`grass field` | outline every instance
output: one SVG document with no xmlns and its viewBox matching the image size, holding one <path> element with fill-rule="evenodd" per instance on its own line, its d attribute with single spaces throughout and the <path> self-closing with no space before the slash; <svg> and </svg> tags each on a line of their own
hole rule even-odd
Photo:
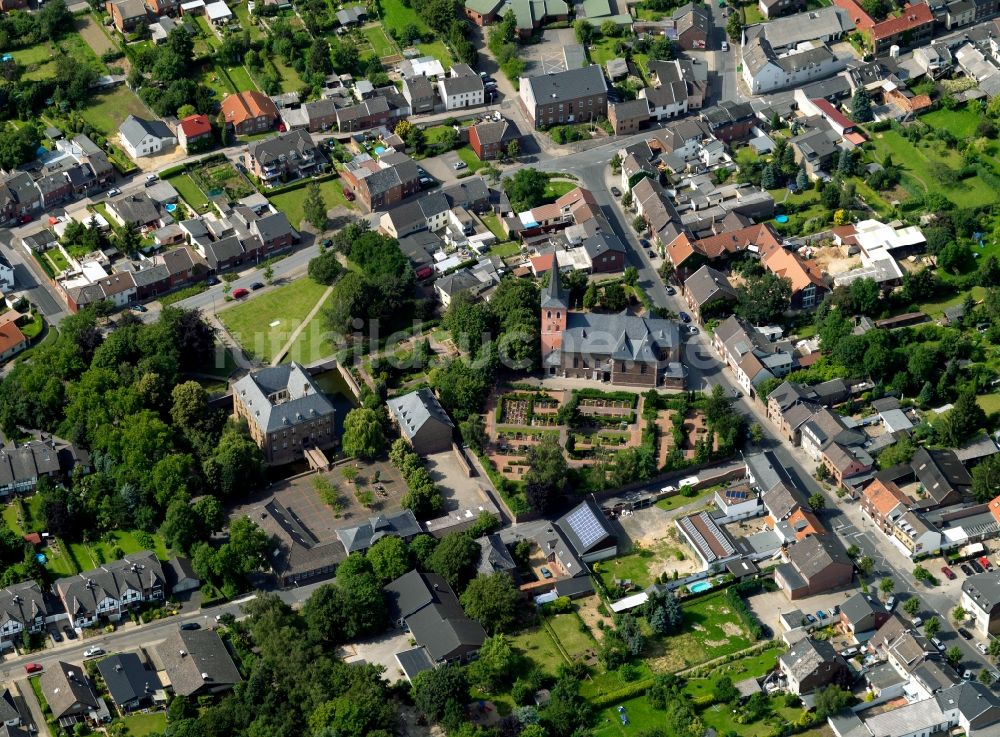
<svg viewBox="0 0 1000 737">
<path fill-rule="evenodd" d="M 131 114 L 141 117 L 149 117 L 149 111 L 127 86 L 123 85 L 111 92 L 95 95 L 92 99 L 92 103 L 80 112 L 83 118 L 92 126 L 107 136 L 115 134 L 122 121 Z"/>
<path fill-rule="evenodd" d="M 11 53 L 15 61 L 19 64 L 29 68 L 22 77 L 28 80 L 43 80 L 54 76 L 56 64 L 55 57 L 56 53 L 51 43 L 46 41 Z"/>
<path fill-rule="evenodd" d="M 490 248 L 490 253 L 501 258 L 507 258 L 515 255 L 519 253 L 521 247 L 519 243 L 511 241 L 506 242 L 501 242 L 496 244 Z"/>
<path fill-rule="evenodd" d="M 550 180 L 546 186 L 544 195 L 546 199 L 552 201 L 566 194 L 579 186 L 576 182 L 564 180 Z"/>
<path fill-rule="evenodd" d="M 283 361 L 296 361 L 305 365 L 334 354 L 336 349 L 330 334 L 326 327 L 325 320 L 321 309 L 309 322 L 289 349 Z"/>
<path fill-rule="evenodd" d="M 252 24 L 251 15 L 249 11 L 248 3 L 241 3 L 232 8 L 240 23 L 242 29 L 249 31 L 252 40 L 256 40 L 264 37 L 259 25 Z"/>
<path fill-rule="evenodd" d="M 226 71 L 237 89 L 237 91 L 258 91 L 258 87 L 254 82 L 246 68 L 242 66 L 227 67 Z"/>
<path fill-rule="evenodd" d="M 429 42 L 416 44 L 416 47 L 425 55 L 432 56 L 440 60 L 446 71 L 451 67 L 453 60 L 451 52 L 443 41 L 436 40 Z"/>
<path fill-rule="evenodd" d="M 143 737 L 148 734 L 162 734 L 166 728 L 166 713 L 162 711 L 147 713 L 136 713 L 123 718 L 117 721 L 122 724 L 128 729 L 124 732 L 131 737 Z"/>
<path fill-rule="evenodd" d="M 692 496 L 686 496 L 679 494 L 659 500 L 656 504 L 657 507 L 669 511 L 702 499 L 704 497 L 714 493 L 716 487 L 708 487 L 698 491 Z"/>
<path fill-rule="evenodd" d="M 1000 392 L 991 392 L 993 393 L 977 396 L 977 402 L 984 411 L 988 414 L 996 412 L 1000 412 Z"/>
<path fill-rule="evenodd" d="M 402 32 L 409 24 L 417 27 L 423 35 L 431 36 L 428 26 L 424 20 L 413 7 L 407 7 L 399 0 L 383 0 L 381 4 L 382 10 L 382 16 L 378 21 L 388 29 Z"/>
<path fill-rule="evenodd" d="M 218 316 L 229 331 L 245 350 L 265 362 L 270 362 L 321 297 L 327 287 L 305 278 L 251 298 L 236 306 L 220 311 Z"/>
<path fill-rule="evenodd" d="M 670 545 L 664 541 L 653 548 L 641 548 L 634 552 L 601 562 L 600 577 L 606 588 L 610 591 L 615 590 L 615 579 L 622 580 L 631 580 L 636 587 L 641 590 L 653 583 L 653 575 L 659 575 L 651 572 L 653 560 L 675 559 L 679 549 Z"/>
<path fill-rule="evenodd" d="M 948 299 L 937 302 L 930 302 L 919 305 L 919 309 L 933 318 L 940 317 L 946 309 L 962 304 L 965 298 L 965 291 Z M 972 287 L 972 294 L 975 300 L 982 300 L 985 295 L 985 288 L 978 286 Z"/>
<path fill-rule="evenodd" d="M 572 658 L 584 657 L 590 651 L 596 651 L 598 646 L 593 635 L 576 612 L 554 615 L 548 619 L 548 624 L 552 629 L 561 645 Z"/>
<path fill-rule="evenodd" d="M 208 211 L 209 201 L 205 194 L 192 179 L 187 173 L 182 173 L 167 179 L 168 182 L 175 187 L 180 195 L 189 206 L 200 212 Z"/>
<path fill-rule="evenodd" d="M 873 140 L 875 147 L 875 160 L 882 161 L 888 154 L 903 171 L 902 184 L 910 193 L 919 194 L 927 192 L 938 192 L 960 207 L 975 207 L 995 202 L 995 192 L 978 176 L 960 180 L 954 174 L 962 165 L 961 156 L 957 150 L 949 148 L 941 141 L 926 140 L 914 145 L 895 131 L 891 130 L 875 134 Z"/>
<path fill-rule="evenodd" d="M 303 211 L 303 204 L 307 193 L 305 187 L 293 191 L 275 195 L 269 198 L 274 206 L 285 213 L 293 227 L 298 228 L 304 216 Z M 328 209 L 338 206 L 350 208 L 352 207 L 343 194 L 344 183 L 338 178 L 320 182 L 320 190 Z"/>
<path fill-rule="evenodd" d="M 554 673 L 558 666 L 566 663 L 565 659 L 547 632 L 539 626 L 533 629 L 524 631 L 509 638 L 513 647 L 549 672 Z"/>
<path fill-rule="evenodd" d="M 100 566 L 104 562 L 114 561 L 116 557 L 113 553 L 114 548 L 120 548 L 123 553 L 127 555 L 141 551 L 145 549 L 138 541 L 133 533 L 124 531 L 114 531 L 116 542 L 110 545 L 103 540 L 87 543 L 70 543 L 70 548 L 73 556 L 82 569 L 86 570 Z M 165 542 L 161 536 L 154 534 L 155 547 L 154 551 L 159 558 L 164 559 L 168 556 Z"/>
<path fill-rule="evenodd" d="M 391 56 L 398 53 L 395 45 L 380 25 L 376 25 L 367 27 L 362 30 L 363 36 L 368 40 L 377 56 L 382 57 Z"/>
<path fill-rule="evenodd" d="M 921 116 L 920 120 L 935 128 L 942 128 L 947 130 L 960 140 L 972 137 L 982 119 L 980 115 L 965 108 L 953 110 L 948 110 L 942 109 Z"/>
<path fill-rule="evenodd" d="M 281 80 L 282 92 L 298 91 L 302 89 L 305 84 L 295 69 L 284 63 L 277 55 L 273 55 L 269 60 L 273 65 Z"/>
<path fill-rule="evenodd" d="M 476 172 L 484 167 L 488 166 L 488 162 L 482 162 L 470 147 L 466 145 L 461 148 L 457 149 L 457 155 L 463 162 L 467 164 L 469 171 Z"/>
<path fill-rule="evenodd" d="M 501 241 L 505 240 L 507 236 L 504 232 L 499 219 L 495 214 L 490 213 L 482 215 L 481 218 L 486 227 Z"/>
</svg>

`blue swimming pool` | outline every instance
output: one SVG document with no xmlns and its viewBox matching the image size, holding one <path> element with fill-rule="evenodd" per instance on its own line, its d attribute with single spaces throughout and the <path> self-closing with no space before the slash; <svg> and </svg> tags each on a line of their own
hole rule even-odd
<svg viewBox="0 0 1000 737">
<path fill-rule="evenodd" d="M 374 149 L 376 155 L 381 156 L 385 151 L 386 150 L 384 146 L 376 146 Z"/>
<path fill-rule="evenodd" d="M 786 215 L 781 214 L 775 217 L 776 222 L 781 223 L 786 223 L 789 221 L 789 217 Z"/>
<path fill-rule="evenodd" d="M 47 558 L 45 554 L 41 553 L 37 553 L 35 557 L 39 564 L 44 565 L 47 563 Z"/>
<path fill-rule="evenodd" d="M 697 593 L 701 592 L 706 591 L 712 588 L 712 582 L 702 580 L 694 583 L 689 586 L 689 591 L 692 593 Z"/>
</svg>

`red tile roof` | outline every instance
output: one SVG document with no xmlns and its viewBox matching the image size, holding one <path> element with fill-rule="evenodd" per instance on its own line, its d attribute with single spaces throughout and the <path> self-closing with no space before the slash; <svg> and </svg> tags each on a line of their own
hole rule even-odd
<svg viewBox="0 0 1000 737">
<path fill-rule="evenodd" d="M 16 324 L 12 323 L 8 323 L 0 328 L 0 355 L 8 351 L 24 344 L 28 341 Z"/>
<path fill-rule="evenodd" d="M 775 247 L 762 248 L 763 255 L 762 260 L 765 267 L 780 277 L 790 279 L 793 294 L 805 288 L 810 284 L 814 284 L 818 287 L 825 287 L 820 271 L 814 264 L 803 261 L 795 252 L 787 250 L 779 245 Z"/>
<path fill-rule="evenodd" d="M 183 118 L 180 122 L 180 126 L 188 139 L 211 133 L 211 125 L 206 115 L 196 114 Z"/>
<path fill-rule="evenodd" d="M 855 123 L 842 113 L 838 109 L 825 99 L 820 98 L 811 100 L 811 101 L 829 120 L 847 131 L 854 127 Z"/>
<path fill-rule="evenodd" d="M 544 255 L 536 256 L 531 258 L 532 269 L 536 275 L 544 273 L 552 269 L 555 264 L 555 253 L 542 254 Z"/>
<path fill-rule="evenodd" d="M 780 247 L 780 240 L 774 231 L 766 224 L 757 224 L 740 229 L 703 238 L 694 243 L 694 250 L 710 259 L 718 258 L 724 253 L 735 253 L 747 250 L 750 245 L 756 246 L 763 251 L 768 246 Z"/>
<path fill-rule="evenodd" d="M 875 25 L 875 21 L 853 0 L 833 0 L 834 5 L 845 10 L 850 14 L 850 18 L 855 24 L 858 31 L 866 31 L 871 29 Z"/>
<path fill-rule="evenodd" d="M 902 15 L 895 18 L 891 18 L 876 24 L 871 30 L 874 39 L 879 40 L 900 34 L 934 22 L 934 17 L 928 5 L 923 3 L 905 6 Z"/>
<path fill-rule="evenodd" d="M 277 120 L 278 114 L 276 106 L 270 98 L 257 91 L 248 91 L 229 95 L 223 100 L 221 108 L 225 115 L 226 122 L 237 126 L 244 121 L 263 116 L 268 116 Z"/>
</svg>

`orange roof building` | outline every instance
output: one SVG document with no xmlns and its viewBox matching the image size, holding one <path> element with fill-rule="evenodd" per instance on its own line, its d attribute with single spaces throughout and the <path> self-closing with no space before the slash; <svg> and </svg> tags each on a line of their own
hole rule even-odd
<svg viewBox="0 0 1000 737">
<path fill-rule="evenodd" d="M 221 107 L 228 125 L 232 125 L 237 134 L 246 135 L 264 132 L 271 129 L 277 121 L 279 116 L 278 111 L 273 101 L 265 95 L 256 91 L 246 91 L 227 96 L 223 101 Z"/>
<path fill-rule="evenodd" d="M 889 516 L 892 511 L 901 505 L 908 508 L 910 500 L 899 488 L 894 482 L 881 480 L 876 478 L 863 489 L 861 497 L 861 506 L 863 511 L 880 526 L 884 529 L 892 524 Z"/>
<path fill-rule="evenodd" d="M 0 326 L 0 361 L 4 360 L 11 357 L 22 350 L 27 347 L 28 343 L 27 339 L 17 325 L 13 321 Z"/>
<path fill-rule="evenodd" d="M 988 507 L 991 514 L 998 524 L 1000 524 L 1000 496 L 997 496 L 989 502 Z"/>
<path fill-rule="evenodd" d="M 888 52 L 893 45 L 905 48 L 917 46 L 930 39 L 934 25 L 934 16 L 929 6 L 925 3 L 907 4 L 899 16 L 889 18 L 874 25 L 870 30 L 874 53 L 878 55 Z"/>
<path fill-rule="evenodd" d="M 791 309 L 810 309 L 817 305 L 828 290 L 819 268 L 815 264 L 804 261 L 797 253 L 779 246 L 768 245 L 762 251 L 762 264 L 770 271 L 780 277 L 788 279 L 791 285 Z"/>
</svg>

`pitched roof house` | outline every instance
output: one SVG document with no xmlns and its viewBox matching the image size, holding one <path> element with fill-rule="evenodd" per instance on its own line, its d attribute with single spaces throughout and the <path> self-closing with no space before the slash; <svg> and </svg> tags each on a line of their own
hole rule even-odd
<svg viewBox="0 0 1000 737">
<path fill-rule="evenodd" d="M 141 551 L 74 576 L 58 579 L 52 586 L 63 603 L 73 625 L 77 627 L 87 627 L 93 625 L 102 617 L 116 621 L 130 609 L 142 603 L 163 600 L 165 596 L 165 577 L 161 563 L 153 551 Z"/>
<path fill-rule="evenodd" d="M 779 657 L 779 668 L 788 681 L 788 687 L 791 692 L 802 695 L 832 684 L 847 685 L 851 679 L 850 670 L 844 658 L 840 656 L 829 642 L 816 640 L 807 637 L 794 644 L 790 649 Z"/>
<path fill-rule="evenodd" d="M 390 414 L 402 435 L 410 444 L 416 453 L 422 456 L 445 451 L 451 449 L 454 424 L 436 397 L 430 389 L 425 388 L 388 400 L 387 404 Z"/>
<path fill-rule="evenodd" d="M 86 719 L 90 712 L 95 711 L 99 708 L 99 700 L 83 668 L 63 661 L 58 661 L 45 669 L 40 678 L 41 691 L 51 711 L 53 719 L 65 728 Z"/>
<path fill-rule="evenodd" d="M 216 631 L 208 629 L 190 631 L 177 629 L 154 648 L 163 666 L 175 695 L 190 696 L 206 695 L 228 690 L 243 680 L 224 643 Z"/>
<path fill-rule="evenodd" d="M 797 542 L 789 548 L 787 554 L 788 562 L 780 564 L 775 571 L 775 580 L 791 600 L 826 592 L 849 584 L 853 576 L 853 565 L 839 541 L 828 535 L 814 535 Z"/>
<path fill-rule="evenodd" d="M 247 91 L 228 95 L 223 101 L 221 108 L 227 124 L 232 125 L 237 135 L 250 135 L 270 130 L 277 122 L 279 115 L 277 108 L 272 100 L 262 93 L 255 91 Z"/>
</svg>

